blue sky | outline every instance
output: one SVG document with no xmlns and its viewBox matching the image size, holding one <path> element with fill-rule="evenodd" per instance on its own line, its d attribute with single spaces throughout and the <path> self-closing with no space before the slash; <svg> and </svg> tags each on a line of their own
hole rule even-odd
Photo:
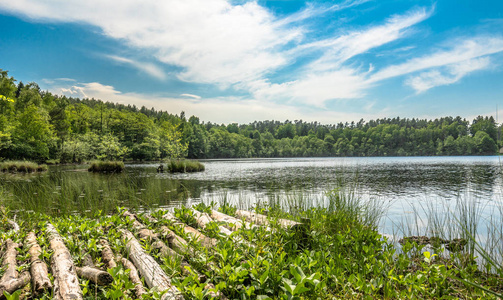
<svg viewBox="0 0 503 300">
<path fill-rule="evenodd" d="M 471 119 L 478 115 L 495 115 L 497 106 L 503 109 L 503 0 L 476 1 L 460 0 L 424 1 L 400 0 L 294 1 L 198 0 L 106 0 L 69 1 L 65 0 L 0 0 L 0 67 L 23 82 L 36 81 L 44 90 L 76 97 L 86 97 L 165 110 L 177 114 L 184 110 L 186 114 L 199 116 L 202 120 L 220 123 L 247 123 L 256 120 L 301 120 L 329 123 L 375 119 L 385 117 L 432 118 L 458 115 Z"/>
</svg>

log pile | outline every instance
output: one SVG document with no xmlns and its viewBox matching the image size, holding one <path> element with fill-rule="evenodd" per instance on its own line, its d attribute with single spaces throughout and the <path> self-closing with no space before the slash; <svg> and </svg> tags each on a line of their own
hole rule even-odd
<svg viewBox="0 0 503 300">
<path fill-rule="evenodd" d="M 107 286 L 115 279 L 107 272 L 96 267 L 90 254 L 85 251 L 85 247 L 78 252 L 82 258 L 79 265 L 75 265 L 71 254 L 62 237 L 54 225 L 47 222 L 45 236 L 49 242 L 52 253 L 49 269 L 42 256 L 44 252 L 38 243 L 35 232 L 28 232 L 25 242 L 26 250 L 29 254 L 30 269 L 19 274 L 17 266 L 18 248 L 22 246 L 8 238 L 5 242 L 4 253 L 1 264 L 6 271 L 0 279 L 0 299 L 4 299 L 3 292 L 12 293 L 26 286 L 31 281 L 32 294 L 39 297 L 53 292 L 53 299 L 83 299 L 83 293 L 80 288 L 79 278 L 90 281 L 97 286 Z M 186 259 L 199 255 L 197 248 L 192 248 L 189 242 L 175 233 L 167 226 L 160 226 L 154 231 L 145 226 L 135 214 L 125 211 L 123 215 L 141 240 L 141 243 L 128 229 L 118 229 L 124 240 L 125 246 L 119 255 L 115 255 L 107 239 L 103 237 L 98 242 L 101 260 L 105 269 L 113 269 L 120 265 L 129 270 L 129 277 L 134 286 L 134 292 L 138 298 L 147 293 L 143 281 L 149 289 L 161 292 L 163 300 L 183 300 L 181 292 L 171 284 L 171 280 L 155 259 L 144 250 L 142 243 L 158 248 L 160 256 L 175 258 L 181 262 L 181 272 L 183 276 L 197 274 L 199 282 L 204 283 L 204 290 L 215 289 L 215 285 L 188 264 Z M 209 214 L 193 210 L 191 211 L 202 231 L 212 222 L 218 222 L 218 227 L 221 233 L 237 243 L 251 245 L 234 231 L 243 228 L 254 228 L 260 225 L 268 226 L 267 217 L 250 213 L 246 214 L 241 211 L 237 214 L 242 220 L 235 218 L 214 210 Z M 178 232 L 200 243 L 210 251 L 217 242 L 216 238 L 211 238 L 177 219 L 172 213 L 165 212 L 163 218 Z M 281 219 L 277 221 L 283 228 L 294 228 L 302 223 Z M 206 293 L 210 298 L 227 299 L 221 292 L 213 292 Z M 207 267 L 209 271 L 219 270 L 215 262 L 208 262 Z M 159 223 L 156 219 L 147 215 L 147 220 L 152 224 Z M 20 230 L 15 222 L 9 223 L 14 230 Z M 54 278 L 53 284 L 49 278 Z M 120 256 L 127 253 L 127 257 Z"/>
</svg>

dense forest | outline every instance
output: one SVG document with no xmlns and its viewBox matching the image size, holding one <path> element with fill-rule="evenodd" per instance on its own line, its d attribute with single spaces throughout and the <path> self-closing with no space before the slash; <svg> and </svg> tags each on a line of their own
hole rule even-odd
<svg viewBox="0 0 503 300">
<path fill-rule="evenodd" d="M 420 156 L 443 155 L 479 155 L 496 154 L 498 147 L 497 143 L 501 131 L 493 117 L 478 117 L 471 122 L 459 117 L 446 117 L 433 120 L 392 118 L 328 125 L 300 120 L 290 121 L 257 121 L 250 124 L 219 124 L 201 122 L 198 117 L 192 116 L 187 119 L 183 111 L 178 115 L 163 111 L 90 99 L 79 99 L 56 95 L 43 90 L 35 83 L 18 82 L 5 71 L 0 69 L 0 159 L 24 159 L 40 161 L 79 162 L 100 159 L 154 160 L 166 158 L 228 158 L 346 156 Z"/>
</svg>

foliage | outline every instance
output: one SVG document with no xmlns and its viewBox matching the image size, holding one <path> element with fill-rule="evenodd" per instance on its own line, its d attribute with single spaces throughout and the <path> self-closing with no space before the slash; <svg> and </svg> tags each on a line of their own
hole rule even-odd
<svg viewBox="0 0 503 300">
<path fill-rule="evenodd" d="M 172 173 L 183 173 L 200 172 L 205 170 L 205 168 L 203 164 L 197 161 L 189 160 L 177 160 L 171 159 L 167 164 L 167 170 Z"/>
<path fill-rule="evenodd" d="M 0 162 L 0 171 L 5 172 L 11 172 L 13 173 L 18 172 L 27 173 L 40 172 L 47 171 L 47 166 L 43 164 L 44 165 L 40 165 L 38 164 L 33 162 L 23 161 L 3 161 L 5 162 Z"/>
<path fill-rule="evenodd" d="M 177 115 L 144 107 L 117 104 L 94 99 L 78 99 L 55 95 L 41 89 L 36 83 L 15 85 L 15 79 L 8 76 L 7 71 L 0 70 L 0 156 L 5 159 L 26 159 L 40 161 L 57 158 L 62 162 L 82 162 L 92 160 L 137 160 L 227 158 L 272 157 L 368 156 L 478 155 L 495 155 L 500 144 L 501 129 L 492 117 L 477 117 L 471 123 L 459 117 L 446 117 L 433 120 L 392 118 L 324 125 L 317 122 L 291 121 L 258 121 L 248 124 L 218 124 L 200 122 L 199 118 L 192 116 L 187 120 L 184 112 Z"/>
</svg>

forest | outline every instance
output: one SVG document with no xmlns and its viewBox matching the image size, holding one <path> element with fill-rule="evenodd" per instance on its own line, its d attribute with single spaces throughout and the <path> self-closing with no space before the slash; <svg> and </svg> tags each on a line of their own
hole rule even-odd
<svg viewBox="0 0 503 300">
<path fill-rule="evenodd" d="M 30 160 L 42 162 L 78 163 L 93 160 L 123 160 L 146 161 L 174 158 L 204 159 L 216 158 L 292 157 L 371 156 L 422 156 L 445 155 L 492 155 L 498 153 L 501 128 L 492 117 L 480 116 L 471 121 L 459 117 L 445 117 L 432 120 L 420 119 L 388 118 L 366 121 L 326 124 L 299 120 L 273 121 L 258 121 L 248 124 L 218 124 L 202 121 L 196 116 L 186 117 L 184 111 L 177 115 L 170 112 L 109 102 L 96 99 L 81 99 L 57 95 L 41 90 L 38 84 L 33 82 L 25 84 L 9 76 L 8 71 L 0 69 L 0 160 Z"/>
</svg>

